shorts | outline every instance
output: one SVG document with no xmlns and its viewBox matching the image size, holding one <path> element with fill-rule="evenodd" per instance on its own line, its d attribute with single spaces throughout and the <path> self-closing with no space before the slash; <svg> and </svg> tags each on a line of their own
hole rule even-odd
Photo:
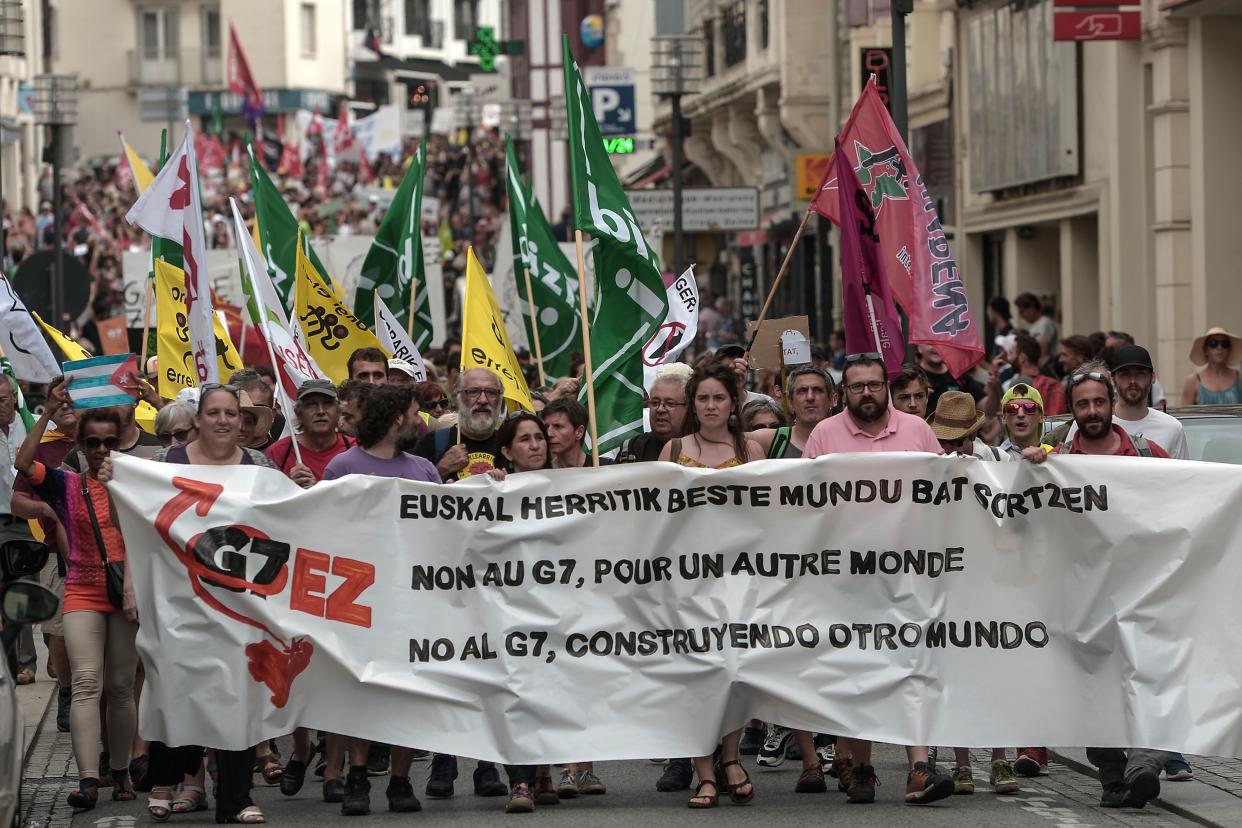
<svg viewBox="0 0 1242 828">
<path fill-rule="evenodd" d="M 64 577 L 59 574 L 57 556 L 52 554 L 40 574 L 39 582 L 56 594 L 59 600 L 57 610 L 53 617 L 40 624 L 40 632 L 45 635 L 63 636 L 62 618 L 65 587 Z"/>
</svg>

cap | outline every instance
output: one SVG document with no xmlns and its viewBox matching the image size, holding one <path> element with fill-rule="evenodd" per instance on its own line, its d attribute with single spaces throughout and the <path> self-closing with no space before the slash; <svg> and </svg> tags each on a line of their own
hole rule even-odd
<svg viewBox="0 0 1242 828">
<path fill-rule="evenodd" d="M 728 357 L 738 358 L 746 356 L 746 349 L 743 345 L 734 343 L 725 345 L 718 348 L 715 352 L 715 357 Z"/>
<path fill-rule="evenodd" d="M 313 379 L 303 382 L 299 387 L 297 393 L 297 400 L 300 401 L 315 394 L 327 396 L 333 399 L 338 399 L 338 391 L 336 387 L 330 380 L 324 379 Z"/>
<path fill-rule="evenodd" d="M 393 358 L 388 360 L 387 366 L 389 370 L 397 370 L 405 374 L 411 378 L 416 378 L 416 370 L 410 363 L 405 360 L 398 358 Z"/>
<path fill-rule="evenodd" d="M 1014 400 L 1029 400 L 1033 401 L 1039 405 L 1041 412 L 1044 408 L 1044 404 L 1041 393 L 1032 386 L 1024 382 L 1017 382 L 1003 396 L 1001 402 L 1002 411 L 1005 405 Z"/>
<path fill-rule="evenodd" d="M 1142 367 L 1154 372 L 1154 367 L 1149 353 L 1145 348 L 1135 345 L 1126 345 L 1114 350 L 1108 361 L 1110 371 L 1114 372 L 1127 367 Z"/>
</svg>

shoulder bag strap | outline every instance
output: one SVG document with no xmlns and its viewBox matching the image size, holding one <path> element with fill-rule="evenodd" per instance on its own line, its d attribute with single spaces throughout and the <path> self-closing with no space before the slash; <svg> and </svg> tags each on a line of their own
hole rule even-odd
<svg viewBox="0 0 1242 828">
<path fill-rule="evenodd" d="M 673 438 L 670 445 L 670 460 L 674 463 L 678 463 L 682 452 L 682 442 L 681 438 Z"/>
<path fill-rule="evenodd" d="M 106 566 L 108 561 L 101 531 L 94 506 L 87 485 L 87 478 L 85 474 L 80 475 L 82 487 L 82 494 L 88 513 L 93 533 L 102 562 Z"/>
</svg>

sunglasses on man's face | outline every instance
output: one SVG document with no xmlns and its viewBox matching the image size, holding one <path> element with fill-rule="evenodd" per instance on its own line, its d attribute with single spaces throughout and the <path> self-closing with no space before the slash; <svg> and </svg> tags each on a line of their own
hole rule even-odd
<svg viewBox="0 0 1242 828">
<path fill-rule="evenodd" d="M 1032 401 L 1018 402 L 1014 401 L 1007 404 L 1004 409 L 1004 414 L 1016 414 L 1023 412 L 1029 415 L 1034 415 L 1039 409 L 1039 405 Z"/>
<path fill-rule="evenodd" d="M 116 450 L 120 444 L 119 438 L 115 437 L 100 438 L 92 436 L 86 437 L 83 441 L 83 445 L 86 449 L 93 450 L 98 450 L 101 446 L 110 451 Z"/>
</svg>

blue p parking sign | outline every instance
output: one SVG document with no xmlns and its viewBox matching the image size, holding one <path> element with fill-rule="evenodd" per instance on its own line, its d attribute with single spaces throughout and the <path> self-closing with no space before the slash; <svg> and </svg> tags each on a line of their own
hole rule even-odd
<svg viewBox="0 0 1242 828">
<path fill-rule="evenodd" d="M 584 78 L 589 90 L 593 109 L 602 136 L 634 135 L 636 131 L 635 92 L 632 70 L 628 68 L 606 67 L 585 67 Z"/>
</svg>

